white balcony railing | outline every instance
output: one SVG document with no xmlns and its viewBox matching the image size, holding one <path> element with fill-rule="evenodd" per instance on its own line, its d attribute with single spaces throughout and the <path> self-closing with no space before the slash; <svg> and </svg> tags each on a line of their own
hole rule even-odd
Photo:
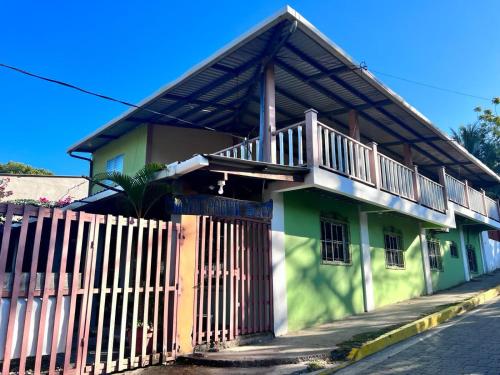
<svg viewBox="0 0 500 375">
<path fill-rule="evenodd" d="M 402 164 L 381 154 L 378 154 L 379 158 L 380 172 L 380 187 L 384 190 L 408 199 L 415 200 L 414 183 L 414 171 Z"/>
<path fill-rule="evenodd" d="M 476 190 L 467 184 L 447 174 L 443 168 L 440 174 L 440 184 L 418 173 L 417 167 L 411 168 L 378 152 L 376 144 L 366 145 L 351 137 L 317 120 L 315 111 L 307 111 L 306 120 L 275 131 L 272 135 L 273 139 L 270 160 L 275 164 L 293 167 L 300 166 L 319 167 L 375 187 L 406 199 L 411 200 L 437 211 L 446 212 L 448 200 L 500 222 L 499 204 L 481 192 Z M 215 153 L 215 155 L 251 161 L 259 161 L 261 143 L 257 137 L 237 144 Z"/>
<path fill-rule="evenodd" d="M 370 158 L 371 148 L 354 139 L 343 134 L 322 123 L 318 122 L 318 134 L 319 156 L 320 165 L 327 168 L 361 181 L 372 184 L 370 168 Z"/>
</svg>

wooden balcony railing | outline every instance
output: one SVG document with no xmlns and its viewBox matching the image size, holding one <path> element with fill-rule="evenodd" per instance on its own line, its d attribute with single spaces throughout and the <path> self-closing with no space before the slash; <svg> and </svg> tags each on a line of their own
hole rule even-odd
<svg viewBox="0 0 500 375">
<path fill-rule="evenodd" d="M 409 167 L 377 151 L 377 144 L 373 142 L 367 145 L 317 120 L 317 111 L 307 110 L 305 120 L 274 132 L 272 144 L 271 157 L 273 163 L 294 167 L 306 165 L 311 168 L 322 168 L 372 186 L 376 188 L 415 202 L 441 212 L 446 212 L 449 201 L 453 202 L 500 222 L 499 204 L 485 195 L 469 186 L 467 181 L 463 182 L 447 174 L 443 167 L 440 172 L 439 183 L 419 173 L 417 166 Z M 246 160 L 259 161 L 260 143 L 258 137 L 240 143 L 215 153 L 217 155 Z"/>
</svg>

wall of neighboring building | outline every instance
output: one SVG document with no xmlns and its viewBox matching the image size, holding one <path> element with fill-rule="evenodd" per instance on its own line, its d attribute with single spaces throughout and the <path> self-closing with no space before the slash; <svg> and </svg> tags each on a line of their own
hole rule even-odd
<svg viewBox="0 0 500 375">
<path fill-rule="evenodd" d="M 88 194 L 88 180 L 81 177 L 65 176 L 46 176 L 24 175 L 2 174 L 0 178 L 9 178 L 8 189 L 14 193 L 5 200 L 30 199 L 37 200 L 42 197 L 46 198 L 51 201 L 56 201 L 70 196 L 75 200 L 85 198 Z"/>
<path fill-rule="evenodd" d="M 364 311 L 362 279 L 360 261 L 360 238 L 359 219 L 357 206 L 342 200 L 333 199 L 314 192 L 301 190 L 284 193 L 286 280 L 287 286 L 288 330 L 292 331 L 330 321 Z M 320 219 L 321 214 L 334 215 L 348 224 L 351 260 L 350 265 L 322 264 L 320 241 L 321 236 Z"/>
<path fill-rule="evenodd" d="M 465 282 L 466 279 L 463 262 L 467 262 L 467 258 L 464 261 L 461 249 L 462 246 L 458 229 L 450 229 L 449 232 L 436 233 L 435 237 L 440 240 L 440 246 L 443 264 L 443 271 L 432 270 L 431 272 L 433 288 L 434 291 L 443 290 L 459 284 Z M 452 243 L 455 243 L 457 247 L 458 257 L 452 257 L 450 249 Z"/>
<path fill-rule="evenodd" d="M 489 232 L 485 231 L 481 233 L 482 237 L 482 242 L 484 247 L 485 265 L 488 272 L 490 272 L 500 268 L 500 236 L 498 235 L 500 231 L 493 231 Z"/>
<path fill-rule="evenodd" d="M 371 261 L 375 307 L 379 307 L 385 305 L 409 299 L 425 294 L 426 290 L 423 269 L 422 254 L 419 236 L 419 222 L 414 219 L 393 213 L 388 212 L 380 214 L 370 214 L 368 217 L 369 237 L 371 254 Z M 390 232 L 401 234 L 404 252 L 404 268 L 387 267 L 384 235 Z"/>
<path fill-rule="evenodd" d="M 151 141 L 150 160 L 154 162 L 168 163 L 185 160 L 196 154 L 216 152 L 233 145 L 233 140 L 232 136 L 222 133 L 205 130 L 183 128 L 167 126 L 156 125 L 152 127 Z"/>
<path fill-rule="evenodd" d="M 93 175 L 100 173 L 106 172 L 106 165 L 107 161 L 120 155 L 124 155 L 123 166 L 123 172 L 132 175 L 145 165 L 146 161 L 147 135 L 147 126 L 143 125 L 125 134 L 119 138 L 110 142 L 93 153 Z M 97 186 L 94 186 L 93 192 L 103 190 Z"/>
</svg>

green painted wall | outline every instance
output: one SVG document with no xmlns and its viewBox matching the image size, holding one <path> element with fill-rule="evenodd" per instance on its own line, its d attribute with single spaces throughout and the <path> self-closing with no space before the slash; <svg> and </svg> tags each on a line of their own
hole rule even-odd
<svg viewBox="0 0 500 375">
<path fill-rule="evenodd" d="M 93 174 L 101 173 L 106 171 L 106 162 L 111 159 L 121 154 L 124 154 L 124 173 L 129 174 L 133 174 L 145 165 L 146 159 L 147 135 L 147 126 L 140 126 L 135 129 L 125 134 L 119 138 L 110 142 L 93 153 Z M 95 186 L 94 191 L 101 190 L 96 188 Z"/>
<path fill-rule="evenodd" d="M 463 227 L 465 243 L 474 246 L 476 257 L 478 265 L 478 273 L 471 273 L 471 277 L 480 275 L 484 273 L 484 268 L 482 260 L 480 243 L 480 239 L 479 237 L 481 232 L 479 230 L 471 228 L 470 226 L 465 226 Z"/>
<path fill-rule="evenodd" d="M 378 307 L 423 295 L 426 292 L 419 235 L 419 222 L 414 219 L 391 213 L 386 213 L 382 214 L 369 214 L 368 219 L 374 296 L 375 306 Z M 385 258 L 384 230 L 391 227 L 402 234 L 404 251 L 405 268 L 401 269 L 387 268 Z"/>
<path fill-rule="evenodd" d="M 288 315 L 288 330 L 292 331 L 330 321 L 364 311 L 359 239 L 359 222 L 357 206 L 316 192 L 300 190 L 284 193 L 285 241 Z M 321 212 L 342 216 L 349 224 L 350 246 L 352 265 L 343 265 L 321 264 L 320 241 L 320 216 Z"/>
<path fill-rule="evenodd" d="M 431 273 L 433 288 L 434 291 L 446 289 L 459 284 L 465 282 L 465 276 L 463 262 L 464 260 L 462 254 L 459 232 L 457 229 L 450 229 L 449 233 L 439 233 L 435 235 L 440 241 L 441 252 L 443 264 L 443 271 L 432 270 Z M 451 241 L 453 241 L 457 244 L 459 257 L 455 258 L 451 256 L 450 249 Z"/>
</svg>

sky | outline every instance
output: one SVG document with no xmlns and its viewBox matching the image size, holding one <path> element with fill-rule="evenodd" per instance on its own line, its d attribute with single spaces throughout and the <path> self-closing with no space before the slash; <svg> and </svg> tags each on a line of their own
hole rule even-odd
<svg viewBox="0 0 500 375">
<path fill-rule="evenodd" d="M 476 118 L 472 109 L 479 105 L 488 108 L 489 100 L 454 94 L 414 84 L 390 76 L 396 76 L 485 98 L 500 96 L 500 47 L 498 21 L 500 1 L 494 0 L 467 1 L 463 0 L 419 1 L 279 1 L 263 0 L 241 1 L 24 1 L 0 2 L 0 63 L 8 64 L 130 102 L 136 103 L 171 81 L 255 25 L 289 4 L 357 61 L 363 61 L 377 77 L 446 132 Z M 88 173 L 88 163 L 68 156 L 66 152 L 69 146 L 128 109 L 122 105 L 85 95 L 76 91 L 24 76 L 0 67 L 0 163 L 13 160 L 52 170 L 55 174 L 80 175 Z"/>
</svg>

